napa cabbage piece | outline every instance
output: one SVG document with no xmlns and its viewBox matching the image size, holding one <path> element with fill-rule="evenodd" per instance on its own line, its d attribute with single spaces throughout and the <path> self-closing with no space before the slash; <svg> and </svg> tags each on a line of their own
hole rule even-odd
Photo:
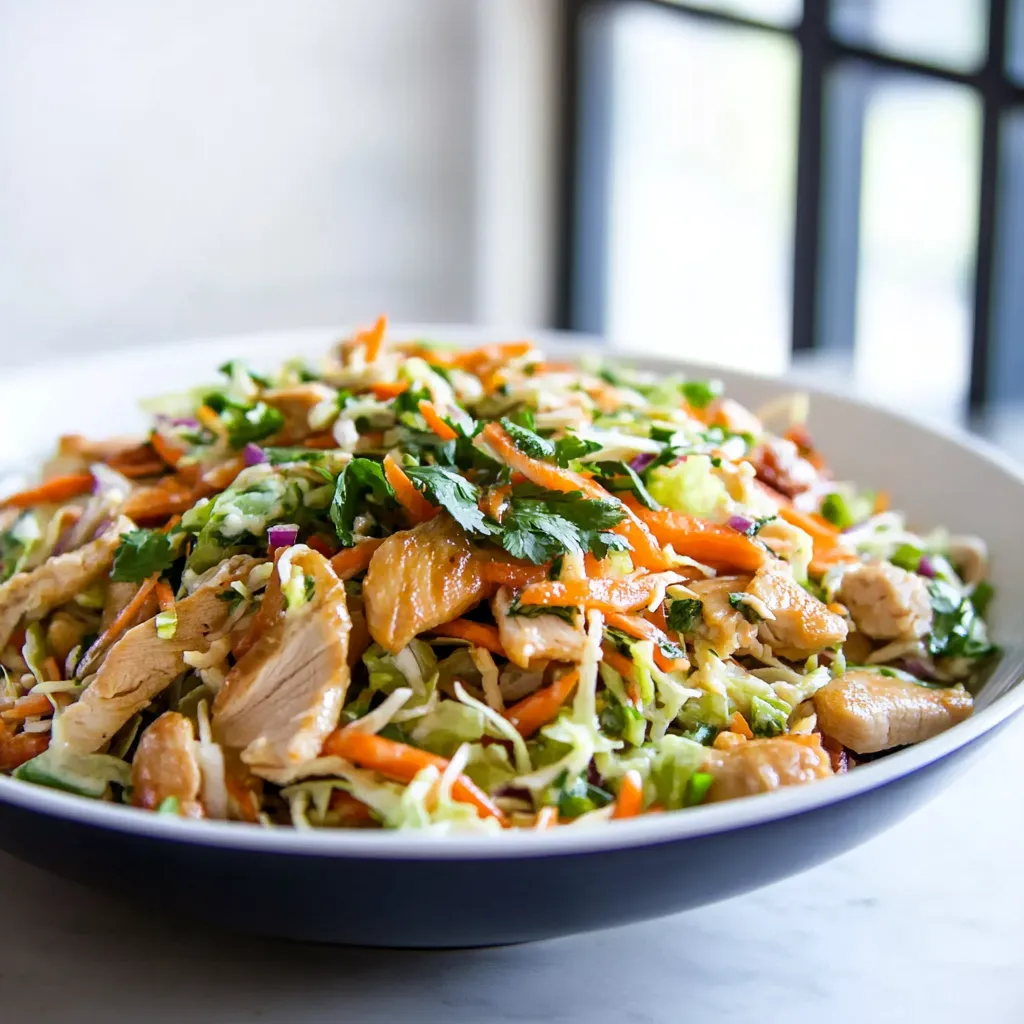
<svg viewBox="0 0 1024 1024">
<path fill-rule="evenodd" d="M 700 454 L 694 454 L 671 466 L 658 466 L 651 470 L 646 481 L 648 492 L 660 504 L 675 511 L 719 522 L 724 521 L 733 512 L 734 504 L 724 483 L 714 472 L 711 457 Z"/>
<path fill-rule="evenodd" d="M 129 764 L 119 758 L 104 754 L 79 755 L 69 752 L 60 744 L 53 744 L 40 754 L 15 769 L 13 775 L 18 779 L 96 799 L 103 799 L 109 796 L 111 783 L 127 790 L 131 783 L 131 769 Z"/>
</svg>

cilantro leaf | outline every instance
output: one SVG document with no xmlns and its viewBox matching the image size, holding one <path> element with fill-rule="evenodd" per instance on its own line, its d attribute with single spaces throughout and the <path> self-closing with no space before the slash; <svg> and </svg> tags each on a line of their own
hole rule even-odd
<svg viewBox="0 0 1024 1024">
<path fill-rule="evenodd" d="M 765 526 L 779 518 L 773 514 L 753 519 L 752 525 L 748 529 L 744 531 L 744 536 L 751 538 L 755 537 L 761 530 Z"/>
<path fill-rule="evenodd" d="M 748 622 L 756 624 L 761 621 L 761 616 L 748 604 L 746 599 L 747 595 L 743 592 L 735 592 L 728 595 L 729 603 L 731 607 L 739 612 Z"/>
<path fill-rule="evenodd" d="M 516 448 L 525 455 L 535 459 L 549 458 L 555 455 L 556 449 L 553 443 L 541 437 L 529 429 L 514 422 L 506 416 L 500 420 L 502 426 L 510 436 Z"/>
<path fill-rule="evenodd" d="M 667 624 L 670 629 L 681 634 L 693 632 L 702 621 L 703 609 L 703 602 L 698 599 L 688 598 L 674 600 L 670 603 L 667 619 Z"/>
<path fill-rule="evenodd" d="M 625 462 L 619 461 L 597 462 L 598 480 L 604 487 L 613 492 L 624 491 L 632 493 L 643 506 L 653 511 L 658 511 L 661 507 L 648 492 L 643 482 L 633 468 Z"/>
<path fill-rule="evenodd" d="M 349 547 L 356 543 L 352 531 L 356 516 L 369 500 L 384 508 L 396 507 L 393 489 L 386 479 L 381 464 L 370 459 L 356 458 L 350 461 L 338 476 L 335 493 L 330 509 L 330 517 L 335 526 L 338 537 L 344 547 Z"/>
<path fill-rule="evenodd" d="M 989 642 L 985 625 L 970 597 L 962 596 L 955 587 L 941 580 L 929 580 L 928 586 L 933 612 L 933 622 L 932 631 L 928 639 L 928 652 L 935 657 L 959 657 L 971 659 L 984 657 L 994 651 L 995 647 Z"/>
<path fill-rule="evenodd" d="M 218 409 L 214 407 L 226 429 L 229 442 L 233 448 L 240 449 L 248 443 L 261 440 L 279 431 L 284 426 L 284 417 L 279 411 L 261 401 L 251 404 L 241 403 L 221 394 Z M 207 396 L 206 403 L 210 404 L 211 396 Z"/>
<path fill-rule="evenodd" d="M 680 389 L 684 398 L 693 409 L 700 410 L 704 409 L 723 393 L 723 386 L 720 380 L 694 380 L 681 383 Z"/>
<path fill-rule="evenodd" d="M 168 569 L 177 558 L 178 545 L 175 539 L 159 530 L 138 529 L 122 535 L 121 543 L 115 553 L 111 579 L 120 582 L 139 582 L 158 572 Z"/>
<path fill-rule="evenodd" d="M 755 736 L 769 738 L 782 734 L 786 731 L 790 709 L 780 698 L 773 700 L 755 695 L 751 699 L 749 716 L 750 726 Z"/>
<path fill-rule="evenodd" d="M 601 450 L 602 446 L 597 442 L 581 438 L 573 434 L 569 434 L 557 440 L 554 445 L 555 449 L 554 454 L 557 465 L 561 467 L 568 467 L 571 462 L 584 456 Z"/>
<path fill-rule="evenodd" d="M 983 617 L 987 614 L 988 607 L 995 593 L 994 587 L 987 580 L 983 580 L 976 584 L 971 594 L 971 601 L 974 606 L 977 613 Z"/>
<path fill-rule="evenodd" d="M 520 605 L 517 598 L 509 607 L 507 611 L 507 615 L 528 618 L 535 618 L 546 615 L 552 615 L 574 626 L 578 623 L 578 613 L 576 608 L 564 606 Z"/>
<path fill-rule="evenodd" d="M 479 492 L 477 487 L 453 470 L 439 465 L 404 468 L 405 473 L 432 504 L 445 508 L 456 522 L 466 531 L 470 533 L 489 535 L 497 531 L 496 527 L 487 522 L 483 513 L 478 507 Z"/>
</svg>

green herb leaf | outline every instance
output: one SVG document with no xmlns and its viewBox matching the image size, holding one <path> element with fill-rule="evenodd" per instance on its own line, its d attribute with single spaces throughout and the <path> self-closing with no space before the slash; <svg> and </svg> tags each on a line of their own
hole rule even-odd
<svg viewBox="0 0 1024 1024">
<path fill-rule="evenodd" d="M 648 492 L 642 480 L 633 468 L 625 462 L 618 461 L 597 462 L 598 481 L 607 489 L 614 492 L 631 492 L 643 506 L 653 511 L 658 511 L 661 507 Z"/>
<path fill-rule="evenodd" d="M 344 547 L 350 547 L 356 542 L 352 532 L 355 518 L 368 500 L 382 508 L 392 508 L 397 506 L 393 490 L 385 477 L 381 464 L 370 459 L 356 458 L 350 461 L 338 476 L 335 493 L 330 509 L 330 517 L 335 526 L 338 537 Z"/>
<path fill-rule="evenodd" d="M 226 426 L 229 442 L 233 448 L 240 449 L 248 443 L 258 441 L 279 431 L 284 426 L 284 417 L 278 410 L 260 401 L 248 406 L 233 402 L 226 404 L 219 414 L 222 422 Z"/>
<path fill-rule="evenodd" d="M 775 704 L 766 699 L 755 695 L 751 699 L 749 716 L 751 729 L 756 736 L 769 738 L 780 735 L 786 731 L 790 709 L 780 700 Z"/>
<path fill-rule="evenodd" d="M 589 811 L 608 805 L 613 799 L 612 794 L 603 789 L 585 781 L 581 776 L 570 785 L 561 787 L 558 797 L 559 816 L 567 818 L 575 818 Z"/>
<path fill-rule="evenodd" d="M 514 422 L 509 417 L 505 417 L 500 420 L 502 426 L 510 436 L 516 448 L 524 454 L 532 458 L 539 459 L 549 458 L 555 455 L 556 449 L 553 443 L 541 437 L 531 430 Z"/>
<path fill-rule="evenodd" d="M 407 475 L 432 504 L 445 508 L 466 532 L 482 535 L 490 535 L 498 531 L 498 527 L 489 523 L 478 506 L 479 492 L 475 486 L 456 472 L 445 467 L 444 466 L 403 467 Z"/>
<path fill-rule="evenodd" d="M 928 652 L 935 657 L 959 657 L 971 659 L 980 658 L 992 653 L 996 648 L 989 642 L 985 624 L 969 597 L 964 596 L 951 584 L 936 579 L 929 581 L 928 585 L 933 611 L 933 628 L 928 640 Z"/>
<path fill-rule="evenodd" d="M 699 410 L 704 409 L 723 393 L 723 386 L 721 381 L 715 380 L 694 380 L 685 382 L 679 387 L 687 403 L 694 409 Z"/>
<path fill-rule="evenodd" d="M 576 626 L 578 622 L 578 611 L 575 607 L 535 605 L 520 606 L 517 596 L 506 612 L 511 616 L 530 618 L 536 618 L 547 615 L 552 615 L 571 625 Z"/>
<path fill-rule="evenodd" d="M 692 633 L 703 622 L 703 602 L 698 599 L 688 598 L 671 600 L 667 617 L 667 624 L 670 629 L 681 634 Z"/>
<path fill-rule="evenodd" d="M 601 450 L 602 446 L 597 442 L 581 438 L 573 434 L 569 434 L 557 440 L 554 445 L 554 452 L 556 463 L 561 467 L 568 467 L 570 463 L 587 455 Z"/>
<path fill-rule="evenodd" d="M 232 381 L 236 380 L 239 376 L 244 375 L 251 379 L 254 383 L 264 388 L 269 388 L 273 385 L 269 379 L 256 373 L 239 360 L 231 360 L 218 367 L 218 371 L 226 376 Z"/>
<path fill-rule="evenodd" d="M 984 618 L 987 614 L 988 608 L 995 592 L 994 588 L 991 583 L 986 580 L 983 580 L 976 584 L 970 596 L 975 609 L 978 614 Z"/>
<path fill-rule="evenodd" d="M 177 552 L 178 546 L 176 538 L 157 530 L 139 529 L 122 535 L 121 542 L 115 553 L 111 576 L 112 580 L 122 582 L 139 582 L 158 572 L 162 572 L 170 567 L 178 557 Z"/>
<path fill-rule="evenodd" d="M 729 604 L 743 616 L 748 622 L 756 624 L 761 621 L 761 616 L 747 603 L 746 599 L 747 595 L 742 592 L 728 594 Z"/>
</svg>

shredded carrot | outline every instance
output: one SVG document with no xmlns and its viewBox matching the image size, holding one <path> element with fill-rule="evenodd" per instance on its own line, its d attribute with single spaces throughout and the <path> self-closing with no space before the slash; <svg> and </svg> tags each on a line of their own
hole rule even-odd
<svg viewBox="0 0 1024 1024">
<path fill-rule="evenodd" d="M 647 509 L 632 497 L 626 497 L 625 503 L 651 531 L 663 545 L 671 545 L 677 554 L 687 556 L 718 569 L 755 571 L 770 557 L 765 549 L 750 538 L 730 527 L 681 513 L 665 509 L 654 511 Z"/>
<path fill-rule="evenodd" d="M 658 668 L 666 672 L 685 670 L 689 667 L 689 662 L 681 658 L 670 658 L 661 651 L 660 644 L 668 639 L 666 633 L 647 619 L 636 615 L 626 615 L 616 612 L 608 612 L 605 617 L 606 625 L 616 628 L 638 639 L 651 641 L 654 645 L 653 658 Z"/>
<path fill-rule="evenodd" d="M 159 457 L 170 467 L 175 468 L 185 454 L 185 450 L 165 437 L 158 431 L 153 431 L 150 436 L 150 443 Z"/>
<path fill-rule="evenodd" d="M 749 740 L 755 737 L 749 725 L 743 715 L 737 710 L 731 718 L 729 727 L 731 732 L 743 736 Z"/>
<path fill-rule="evenodd" d="M 497 522 L 501 523 L 508 505 L 512 490 L 510 486 L 504 485 L 487 488 L 483 493 L 479 502 L 479 506 L 484 513 Z"/>
<path fill-rule="evenodd" d="M 175 600 L 174 595 L 169 584 L 165 580 L 160 580 L 155 584 L 155 589 L 158 605 L 161 611 L 167 612 L 173 609 L 175 605 Z"/>
<path fill-rule="evenodd" d="M 497 627 L 464 619 L 457 619 L 445 624 L 433 628 L 429 631 L 436 635 L 467 640 L 476 647 L 484 648 L 492 653 L 503 657 L 507 657 L 501 641 Z"/>
<path fill-rule="evenodd" d="M 386 315 L 381 315 L 369 330 L 359 332 L 356 341 L 363 345 L 365 357 L 368 364 L 375 362 L 381 350 L 388 323 Z"/>
<path fill-rule="evenodd" d="M 338 756 L 402 782 L 409 782 L 424 768 L 432 766 L 442 773 L 448 766 L 448 759 L 372 733 L 342 728 L 328 735 L 323 745 L 323 755 Z M 483 817 L 493 817 L 505 825 L 505 815 L 476 784 L 465 775 L 460 774 L 454 781 L 452 793 L 456 800 L 474 805 Z"/>
<path fill-rule="evenodd" d="M 161 529 L 164 534 L 168 533 L 180 524 L 182 520 L 182 516 L 179 514 L 175 514 L 169 518 Z"/>
<path fill-rule="evenodd" d="M 62 679 L 62 672 L 55 657 L 51 655 L 46 658 L 43 663 L 44 674 L 48 681 L 58 681 Z"/>
<path fill-rule="evenodd" d="M 43 693 L 32 693 L 18 699 L 12 707 L 0 713 L 0 718 L 9 723 L 20 722 L 35 716 L 48 716 L 53 714 L 55 705 L 59 707 L 66 706 L 71 700 L 71 696 L 66 693 L 57 693 L 50 696 Z"/>
<path fill-rule="evenodd" d="M 421 400 L 418 404 L 419 410 L 430 429 L 443 441 L 452 441 L 457 439 L 459 435 L 452 426 L 443 419 L 431 401 Z"/>
<path fill-rule="evenodd" d="M 602 661 L 621 675 L 628 683 L 634 680 L 635 668 L 632 661 L 609 644 L 605 644 L 602 648 Z"/>
<path fill-rule="evenodd" d="M 49 733 L 42 732 L 20 733 L 12 735 L 10 730 L 0 722 L 0 770 L 7 771 L 12 770 L 46 750 L 49 746 L 50 738 Z"/>
<path fill-rule="evenodd" d="M 414 485 L 390 453 L 383 460 L 383 467 L 386 478 L 394 491 L 397 500 L 415 522 L 424 522 L 434 517 L 440 511 L 429 502 Z"/>
<path fill-rule="evenodd" d="M 639 573 L 628 577 L 614 578 L 580 579 L 567 581 L 547 581 L 534 583 L 524 588 L 519 599 L 521 604 L 594 608 L 607 612 L 629 612 L 649 604 L 655 591 L 662 581 L 658 575 Z"/>
<path fill-rule="evenodd" d="M 529 584 L 546 580 L 550 570 L 550 565 L 523 565 L 502 561 L 492 561 L 481 564 L 480 569 L 483 580 L 514 588 L 522 588 Z"/>
<path fill-rule="evenodd" d="M 334 449 L 338 447 L 338 442 L 331 431 L 324 431 L 307 436 L 302 442 L 303 446 L 310 449 L 325 450 Z"/>
<path fill-rule="evenodd" d="M 530 737 L 542 727 L 555 719 L 579 681 L 579 670 L 571 670 L 548 685 L 527 696 L 506 710 L 505 717 L 523 737 Z"/>
<path fill-rule="evenodd" d="M 809 569 L 814 576 L 821 576 L 830 568 L 840 563 L 858 561 L 855 553 L 841 546 L 839 542 L 840 531 L 833 525 L 818 514 L 805 512 L 787 503 L 779 505 L 779 515 L 783 520 L 809 534 L 813 543 L 813 555 Z"/>
<path fill-rule="evenodd" d="M 330 805 L 330 810 L 341 815 L 347 825 L 352 826 L 366 825 L 375 821 L 369 807 L 350 793 L 340 790 L 336 790 L 331 794 Z"/>
<path fill-rule="evenodd" d="M 77 473 L 52 478 L 37 486 L 14 494 L 0 502 L 0 508 L 29 508 L 40 504 L 64 502 L 89 492 L 93 485 L 92 473 Z"/>
<path fill-rule="evenodd" d="M 784 739 L 818 750 L 824 755 L 826 752 L 822 745 L 822 738 L 820 733 L 790 733 L 785 735 Z"/>
<path fill-rule="evenodd" d="M 158 576 L 154 575 L 143 581 L 133 597 L 95 642 L 89 650 L 101 650 L 111 645 L 124 632 L 128 629 L 135 618 L 140 615 L 156 588 Z"/>
<path fill-rule="evenodd" d="M 886 491 L 880 491 L 876 494 L 873 509 L 875 515 L 888 511 L 891 506 L 891 501 L 890 494 Z"/>
<path fill-rule="evenodd" d="M 558 825 L 558 811 L 556 807 L 549 805 L 545 805 L 539 810 L 535 818 L 534 829 L 540 831 L 547 830 Z"/>
<path fill-rule="evenodd" d="M 566 468 L 554 466 L 521 453 L 501 424 L 491 422 L 482 430 L 482 435 L 503 462 L 538 486 L 563 493 L 578 491 L 590 499 L 615 500 L 608 491 L 590 478 Z M 626 504 L 627 517 L 612 530 L 629 542 L 633 564 L 654 571 L 670 568 L 670 562 L 661 551 L 660 538 L 656 539 L 637 516 L 633 507 Z"/>
<path fill-rule="evenodd" d="M 512 342 L 491 344 L 455 354 L 452 358 L 451 365 L 478 375 L 494 364 L 500 364 L 527 354 L 534 348 L 533 344 L 528 341 Z"/>
<path fill-rule="evenodd" d="M 371 385 L 371 390 L 375 398 L 381 401 L 386 401 L 394 398 L 408 390 L 409 386 L 409 381 L 396 381 L 394 382 L 378 382 Z"/>
<path fill-rule="evenodd" d="M 612 817 L 616 819 L 623 819 L 637 816 L 643 812 L 643 782 L 639 772 L 635 769 L 629 769 L 621 780 Z"/>
<path fill-rule="evenodd" d="M 332 569 L 341 581 L 350 579 L 367 568 L 374 553 L 383 544 L 383 539 L 368 539 L 361 542 L 352 547 L 344 549 L 332 557 L 331 562 Z"/>
<path fill-rule="evenodd" d="M 214 409 L 204 403 L 195 411 L 195 417 L 201 425 L 219 437 L 224 434 L 224 426 L 219 416 Z"/>
</svg>

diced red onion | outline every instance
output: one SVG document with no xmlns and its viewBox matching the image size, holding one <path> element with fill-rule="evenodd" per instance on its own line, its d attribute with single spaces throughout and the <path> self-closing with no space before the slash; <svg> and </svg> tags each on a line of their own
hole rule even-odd
<svg viewBox="0 0 1024 1024">
<path fill-rule="evenodd" d="M 727 525 L 738 532 L 742 533 L 746 533 L 754 527 L 755 521 L 747 516 L 739 515 L 732 515 L 727 521 Z"/>
<path fill-rule="evenodd" d="M 278 524 L 270 527 L 267 532 L 269 549 L 272 554 L 277 548 L 293 546 L 296 542 L 299 530 L 298 526 L 294 524 Z"/>
<path fill-rule="evenodd" d="M 637 473 L 641 473 L 655 460 L 655 455 L 650 453 L 640 453 L 631 460 L 629 464 L 632 469 Z"/>
<path fill-rule="evenodd" d="M 920 559 L 917 570 L 919 575 L 929 578 L 934 578 L 936 574 L 935 568 L 927 554 L 923 554 Z"/>
<path fill-rule="evenodd" d="M 267 457 L 263 450 L 257 445 L 250 442 L 245 445 L 243 452 L 244 462 L 247 467 L 267 462 Z"/>
</svg>

